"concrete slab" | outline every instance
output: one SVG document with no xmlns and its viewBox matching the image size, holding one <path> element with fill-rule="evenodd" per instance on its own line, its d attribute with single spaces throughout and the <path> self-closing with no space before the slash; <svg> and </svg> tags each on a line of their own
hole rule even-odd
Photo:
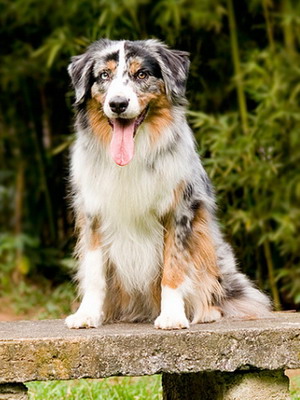
<svg viewBox="0 0 300 400">
<path fill-rule="evenodd" d="M 269 370 L 289 369 L 300 368 L 300 313 L 274 313 L 272 318 L 261 320 L 225 320 L 218 322 L 192 326 L 189 330 L 163 331 L 154 329 L 152 325 L 144 324 L 122 324 L 108 325 L 95 329 L 68 330 L 62 320 L 0 322 L 0 383 L 41 380 L 95 378 L 123 375 L 140 376 L 164 372 L 169 373 L 188 373 L 206 371 L 220 371 L 229 372 L 255 368 Z"/>
</svg>

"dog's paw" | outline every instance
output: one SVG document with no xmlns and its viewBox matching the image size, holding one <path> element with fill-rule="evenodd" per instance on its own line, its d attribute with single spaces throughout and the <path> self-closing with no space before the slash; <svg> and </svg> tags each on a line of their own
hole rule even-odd
<svg viewBox="0 0 300 400">
<path fill-rule="evenodd" d="M 189 328 L 189 322 L 185 315 L 178 316 L 174 316 L 163 314 L 162 314 L 158 317 L 157 317 L 154 324 L 156 329 L 162 329 L 166 330 L 179 329 Z"/>
<path fill-rule="evenodd" d="M 65 319 L 65 325 L 69 328 L 73 329 L 86 328 L 96 328 L 100 326 L 102 322 L 102 319 L 101 314 L 97 313 L 98 314 L 89 314 L 78 311 L 77 312 L 69 316 Z"/>
<path fill-rule="evenodd" d="M 212 307 L 209 313 L 203 317 L 203 321 L 201 322 L 211 322 L 219 320 L 222 318 L 222 314 L 220 310 L 218 308 L 214 307 Z"/>
<path fill-rule="evenodd" d="M 193 320 L 192 323 L 192 324 L 203 323 L 207 323 L 217 321 L 221 319 L 222 317 L 222 313 L 220 309 L 216 307 L 211 307 L 208 312 L 207 310 L 205 313 L 201 312 L 200 313 L 195 315 Z"/>
</svg>

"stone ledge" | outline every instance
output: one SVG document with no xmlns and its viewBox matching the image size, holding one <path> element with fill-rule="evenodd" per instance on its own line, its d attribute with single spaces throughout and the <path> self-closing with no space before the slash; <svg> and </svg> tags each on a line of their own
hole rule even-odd
<svg viewBox="0 0 300 400">
<path fill-rule="evenodd" d="M 68 330 L 62 320 L 0 322 L 0 383 L 42 380 L 92 378 L 98 378 L 121 375 L 139 376 L 160 373 L 191 373 L 205 371 L 218 371 L 229 372 L 248 369 L 275 370 L 300 368 L 300 313 L 274 313 L 272 318 L 261 320 L 225 320 L 213 323 L 192 326 L 189 330 L 169 331 L 155 330 L 151 324 L 123 324 L 107 325 L 96 329 Z"/>
</svg>

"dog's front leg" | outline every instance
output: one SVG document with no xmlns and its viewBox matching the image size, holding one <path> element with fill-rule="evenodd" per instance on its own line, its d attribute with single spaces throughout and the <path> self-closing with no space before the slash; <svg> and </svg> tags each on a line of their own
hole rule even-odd
<svg viewBox="0 0 300 400">
<path fill-rule="evenodd" d="M 187 276 L 187 271 L 188 265 L 185 259 L 185 254 L 181 250 L 176 237 L 178 234 L 172 216 L 166 226 L 164 244 L 164 260 L 162 281 L 161 288 L 161 312 L 159 316 L 155 321 L 155 327 L 161 329 L 180 329 L 189 327 L 189 322 L 185 313 L 184 296 L 189 284 L 189 280 Z"/>
<path fill-rule="evenodd" d="M 65 321 L 66 325 L 70 328 L 82 328 L 97 327 L 102 324 L 103 315 L 102 311 L 106 288 L 105 275 L 105 263 L 103 257 L 103 252 L 101 246 L 100 226 L 96 218 L 80 218 L 85 222 L 81 222 L 79 227 L 80 231 L 79 250 L 79 259 L 80 259 L 78 275 L 77 276 L 79 283 L 82 300 L 77 312 L 67 317 Z"/>
</svg>

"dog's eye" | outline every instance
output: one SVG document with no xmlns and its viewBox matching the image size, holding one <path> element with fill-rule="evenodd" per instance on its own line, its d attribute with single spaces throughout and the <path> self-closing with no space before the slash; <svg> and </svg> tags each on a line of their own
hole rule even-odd
<svg viewBox="0 0 300 400">
<path fill-rule="evenodd" d="M 110 76 L 108 72 L 109 71 L 105 71 L 101 72 L 99 76 L 101 80 L 108 80 Z"/>
<path fill-rule="evenodd" d="M 136 74 L 136 78 L 137 78 L 141 80 L 146 79 L 148 76 L 147 72 L 142 70 L 138 71 Z"/>
</svg>

